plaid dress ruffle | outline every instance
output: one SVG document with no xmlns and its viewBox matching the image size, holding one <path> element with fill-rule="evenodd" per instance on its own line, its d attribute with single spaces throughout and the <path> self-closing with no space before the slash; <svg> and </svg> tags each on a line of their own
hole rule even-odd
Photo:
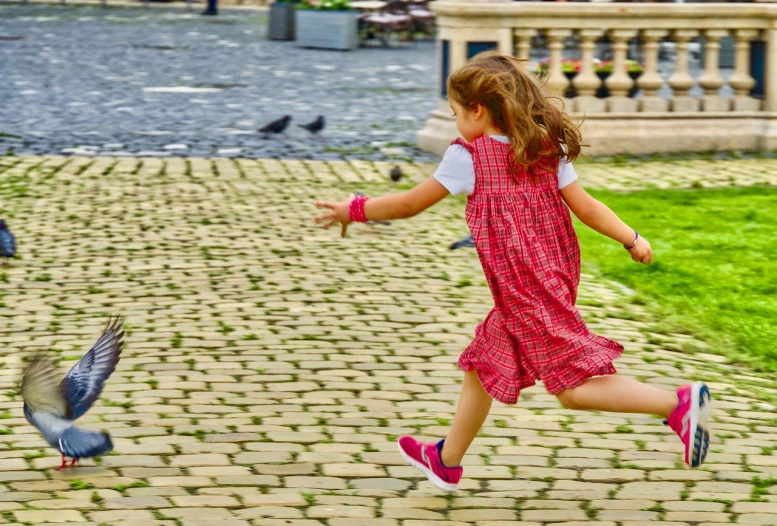
<svg viewBox="0 0 777 526">
<path fill-rule="evenodd" d="M 483 136 L 469 144 L 459 138 L 453 143 L 463 145 L 471 153 L 475 170 L 475 187 L 467 202 L 466 219 L 494 300 L 494 307 L 476 329 L 474 339 L 460 357 L 458 364 L 463 371 L 476 370 L 483 388 L 495 399 L 506 404 L 516 404 L 521 390 L 540 380 L 551 395 L 578 386 L 592 377 L 616 373 L 612 361 L 621 355 L 623 348 L 620 344 L 590 332 L 575 305 L 580 275 L 580 250 L 569 212 L 559 193 L 557 175 L 558 163 L 543 163 L 517 171 L 510 167 L 511 145 Z"/>
</svg>

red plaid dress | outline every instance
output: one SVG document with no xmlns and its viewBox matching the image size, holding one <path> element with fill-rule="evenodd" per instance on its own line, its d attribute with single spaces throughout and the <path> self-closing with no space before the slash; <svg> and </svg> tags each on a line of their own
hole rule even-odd
<svg viewBox="0 0 777 526">
<path fill-rule="evenodd" d="M 466 206 L 466 219 L 494 300 L 494 307 L 476 330 L 474 339 L 459 359 L 459 367 L 465 371 L 476 370 L 483 388 L 495 399 L 506 404 L 516 404 L 521 390 L 541 380 L 549 393 L 554 394 L 580 385 L 591 377 L 616 373 L 612 363 L 624 350 L 620 344 L 590 332 L 575 306 L 580 275 L 580 251 L 570 214 L 559 193 L 557 175 L 558 163 L 545 162 L 517 172 L 510 168 L 511 145 L 483 136 L 468 144 L 460 138 L 453 142 L 464 146 L 471 153 L 475 171 L 475 186 Z"/>
</svg>

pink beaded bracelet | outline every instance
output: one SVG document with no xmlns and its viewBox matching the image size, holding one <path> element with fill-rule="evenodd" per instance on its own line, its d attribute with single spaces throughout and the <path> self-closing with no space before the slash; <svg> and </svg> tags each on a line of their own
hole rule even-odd
<svg viewBox="0 0 777 526">
<path fill-rule="evenodd" d="M 369 198 L 365 196 L 355 196 L 351 201 L 349 207 L 349 216 L 352 221 L 357 222 L 367 222 L 368 220 L 365 214 L 365 204 Z"/>
</svg>

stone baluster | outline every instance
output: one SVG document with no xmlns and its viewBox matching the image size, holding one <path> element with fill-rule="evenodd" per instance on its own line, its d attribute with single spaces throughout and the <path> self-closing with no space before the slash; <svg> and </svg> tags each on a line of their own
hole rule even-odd
<svg viewBox="0 0 777 526">
<path fill-rule="evenodd" d="M 532 43 L 532 39 L 537 35 L 537 29 L 532 29 L 523 28 L 514 30 L 514 37 L 516 44 L 515 54 L 518 59 L 529 60 Z"/>
<path fill-rule="evenodd" d="M 699 107 L 699 101 L 687 95 L 688 93 L 695 84 L 695 81 L 689 73 L 688 68 L 689 49 L 688 42 L 699 34 L 697 30 L 674 30 L 673 35 L 676 46 L 676 52 L 675 71 L 669 79 L 669 83 L 674 92 L 674 95 L 671 101 L 671 109 L 675 112 L 691 112 L 698 111 Z"/>
<path fill-rule="evenodd" d="M 741 29 L 734 32 L 735 40 L 735 72 L 728 81 L 735 93 L 733 104 L 733 111 L 755 111 L 760 109 L 760 102 L 750 96 L 750 91 L 755 85 L 755 79 L 749 74 L 750 62 L 750 42 L 758 37 L 758 30 L 750 29 Z M 768 50 L 772 53 L 776 50 Z"/>
<path fill-rule="evenodd" d="M 719 71 L 719 62 L 720 40 L 728 35 L 728 30 L 713 29 L 704 31 L 705 45 L 705 70 L 698 82 L 705 92 L 701 102 L 702 111 L 728 111 L 730 108 L 730 101 L 723 99 L 719 96 L 719 91 L 725 82 Z"/>
<path fill-rule="evenodd" d="M 450 69 L 451 73 L 454 72 L 464 66 L 467 62 L 467 40 L 460 38 L 453 38 L 450 43 Z"/>
<path fill-rule="evenodd" d="M 765 31 L 764 39 L 766 43 L 765 86 L 765 100 L 764 109 L 769 112 L 777 112 L 777 52 L 777 27 L 773 27 Z M 777 120 L 771 119 L 767 119 L 765 126 L 764 133 L 761 139 L 760 147 L 766 150 L 773 150 L 777 149 Z"/>
<path fill-rule="evenodd" d="M 637 80 L 638 87 L 642 89 L 643 95 L 639 102 L 640 112 L 666 112 L 668 108 L 668 100 L 658 96 L 658 91 L 663 87 L 665 82 L 658 70 L 658 54 L 660 45 L 659 43 L 669 32 L 665 30 L 643 30 L 642 35 L 643 45 L 645 56 L 645 69 L 643 73 Z"/>
<path fill-rule="evenodd" d="M 635 30 L 614 29 L 609 32 L 612 41 L 613 59 L 613 67 L 612 72 L 605 81 L 605 84 L 610 91 L 610 96 L 607 100 L 609 112 L 632 112 L 637 110 L 637 100 L 628 97 L 628 92 L 633 87 L 634 82 L 628 74 L 626 60 L 629 40 L 633 38 L 636 34 Z"/>
<path fill-rule="evenodd" d="M 571 30 L 557 29 L 551 29 L 546 31 L 546 36 L 548 40 L 548 48 L 550 52 L 550 75 L 546 84 L 547 89 L 559 97 L 563 97 L 565 91 L 569 85 L 569 79 L 563 74 L 562 63 L 564 44 L 564 40 L 571 35 Z"/>
<path fill-rule="evenodd" d="M 584 29 L 579 32 L 581 55 L 581 70 L 573 79 L 573 84 L 579 95 L 575 98 L 575 110 L 579 112 L 602 112 L 606 110 L 606 103 L 604 99 L 600 99 L 595 96 L 597 91 L 601 85 L 601 80 L 595 72 L 594 67 L 594 54 L 596 45 L 596 41 L 602 34 L 602 30 L 592 29 Z"/>
</svg>

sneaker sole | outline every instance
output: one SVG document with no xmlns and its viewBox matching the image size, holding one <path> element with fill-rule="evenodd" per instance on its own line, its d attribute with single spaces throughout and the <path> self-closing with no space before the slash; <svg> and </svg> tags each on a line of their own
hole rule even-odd
<svg viewBox="0 0 777 526">
<path fill-rule="evenodd" d="M 705 461 L 709 448 L 710 438 L 709 427 L 711 398 L 709 389 L 704 383 L 697 383 L 692 386 L 692 395 L 691 427 L 690 432 L 692 439 L 689 465 L 693 468 L 699 467 Z"/>
<path fill-rule="evenodd" d="M 440 489 L 450 492 L 454 492 L 457 491 L 457 484 L 453 484 L 445 482 L 436 475 L 428 467 L 409 456 L 402 448 L 398 441 L 397 445 L 401 456 L 411 465 L 425 474 L 430 482 Z"/>
</svg>

